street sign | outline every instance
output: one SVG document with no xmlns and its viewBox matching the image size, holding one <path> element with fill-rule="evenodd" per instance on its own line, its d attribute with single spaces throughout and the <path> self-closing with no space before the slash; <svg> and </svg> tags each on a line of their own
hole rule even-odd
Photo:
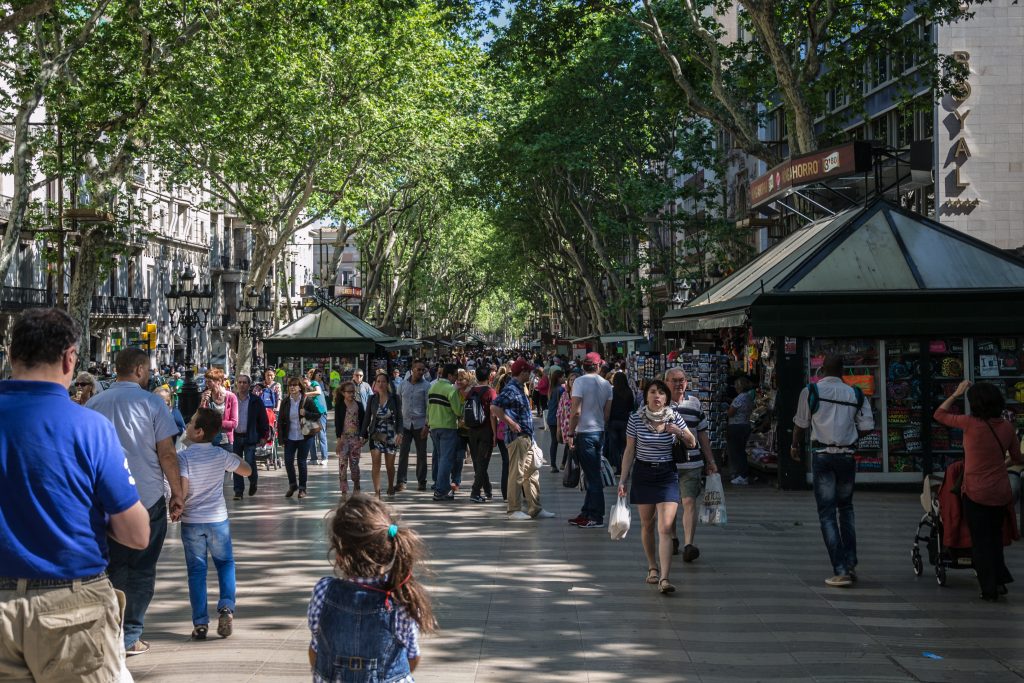
<svg viewBox="0 0 1024 683">
<path fill-rule="evenodd" d="M 157 349 L 164 350 L 168 349 L 168 344 L 166 343 L 158 343 L 157 345 Z"/>
</svg>

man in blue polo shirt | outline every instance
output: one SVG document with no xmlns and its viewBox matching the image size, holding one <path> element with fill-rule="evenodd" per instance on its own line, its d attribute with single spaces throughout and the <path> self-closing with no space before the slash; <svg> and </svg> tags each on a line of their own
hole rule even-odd
<svg viewBox="0 0 1024 683">
<path fill-rule="evenodd" d="M 0 675 L 3 680 L 44 680 L 109 681 L 118 679 L 123 653 L 118 597 L 106 575 L 108 534 L 126 547 L 145 548 L 149 540 L 149 516 L 142 504 L 113 426 L 101 416 L 72 402 L 67 390 L 76 369 L 79 328 L 66 313 L 52 308 L 26 311 L 12 326 L 10 352 L 13 380 L 0 382 L 0 533 Z"/>
</svg>

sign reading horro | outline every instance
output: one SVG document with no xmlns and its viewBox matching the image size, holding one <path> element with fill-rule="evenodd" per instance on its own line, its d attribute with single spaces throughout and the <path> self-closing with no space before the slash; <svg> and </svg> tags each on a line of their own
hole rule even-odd
<svg viewBox="0 0 1024 683">
<path fill-rule="evenodd" d="M 871 169 L 871 143 L 864 141 L 856 141 L 821 150 L 799 157 L 787 160 L 751 182 L 748 195 L 751 208 L 756 208 L 786 193 L 790 188 L 808 184 L 832 177 L 840 177 L 856 173 L 862 173 Z"/>
</svg>

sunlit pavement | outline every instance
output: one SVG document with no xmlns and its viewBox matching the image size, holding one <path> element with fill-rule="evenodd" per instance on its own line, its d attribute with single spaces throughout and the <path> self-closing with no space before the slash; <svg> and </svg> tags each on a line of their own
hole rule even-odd
<svg viewBox="0 0 1024 683">
<path fill-rule="evenodd" d="M 664 596 L 644 583 L 646 564 L 639 541 L 637 516 L 626 541 L 611 542 L 606 529 L 580 530 L 565 523 L 579 512 L 582 493 L 561 487 L 561 475 L 542 472 L 542 500 L 556 519 L 507 523 L 501 501 L 476 505 L 467 499 L 473 471 L 467 464 L 463 492 L 455 502 L 434 503 L 429 492 L 405 491 L 392 499 L 397 512 L 427 540 L 432 556 L 426 581 L 433 593 L 441 630 L 425 640 L 417 682 L 564 681 L 583 682 L 668 681 L 1019 681 L 1024 673 L 1024 583 L 1012 584 L 1009 600 L 995 605 L 980 602 L 972 571 L 951 571 L 947 587 L 938 586 L 928 564 L 921 579 L 913 575 L 909 550 L 921 511 L 915 493 L 859 492 L 855 499 L 859 540 L 859 582 L 850 589 L 828 588 L 823 582 L 830 572 L 810 492 L 781 493 L 765 485 L 726 491 L 730 522 L 726 528 L 698 528 L 701 556 L 694 564 L 673 564 L 674 595 Z M 184 563 L 177 525 L 171 527 L 160 563 L 156 595 L 148 614 L 145 635 L 153 650 L 128 661 L 135 678 L 146 681 L 308 681 L 306 606 L 316 579 L 330 573 L 323 519 L 340 495 L 334 454 L 328 467 L 310 467 L 308 499 L 285 498 L 285 471 L 261 471 L 258 495 L 235 503 L 226 485 L 238 571 L 238 606 L 233 637 L 193 643 Z M 1024 582 L 1024 545 L 1008 548 L 1010 570 Z M 216 579 L 211 565 L 210 588 L 211 611 L 216 605 Z M 496 451 L 489 471 L 496 482 L 501 461 Z M 368 455 L 364 454 L 364 481 L 368 482 Z M 609 506 L 615 494 L 606 488 Z"/>
</svg>

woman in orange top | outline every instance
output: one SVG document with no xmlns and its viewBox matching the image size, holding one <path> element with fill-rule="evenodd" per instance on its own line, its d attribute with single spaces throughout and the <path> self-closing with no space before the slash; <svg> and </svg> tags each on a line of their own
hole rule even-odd
<svg viewBox="0 0 1024 683">
<path fill-rule="evenodd" d="M 1002 529 L 1012 497 L 1007 471 L 1006 452 L 1014 463 L 1021 463 L 1022 457 L 1014 426 L 1001 417 L 1005 404 L 1003 396 L 994 385 L 987 383 L 972 384 L 965 379 L 935 412 L 934 419 L 942 424 L 962 430 L 965 455 L 962 491 L 964 512 L 971 535 L 973 561 L 984 600 L 994 601 L 1007 592 L 1006 584 L 1013 581 L 1004 561 Z M 954 414 L 949 411 L 955 400 L 966 393 L 972 416 Z"/>
</svg>

